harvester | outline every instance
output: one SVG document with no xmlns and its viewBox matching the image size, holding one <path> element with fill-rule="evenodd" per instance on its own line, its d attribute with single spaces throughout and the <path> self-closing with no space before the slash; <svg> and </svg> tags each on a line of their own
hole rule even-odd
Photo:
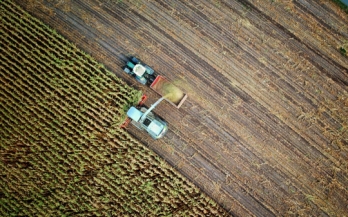
<svg viewBox="0 0 348 217">
<path fill-rule="evenodd" d="M 143 104 L 146 99 L 145 94 L 137 107 L 133 106 L 128 110 L 127 115 L 129 119 L 121 126 L 124 127 L 130 122 L 139 129 L 147 131 L 151 136 L 152 138 L 157 139 L 163 137 L 168 130 L 168 127 L 166 122 L 151 111 L 162 101 L 165 100 L 177 108 L 180 108 L 183 103 L 187 98 L 187 94 L 184 93 L 178 88 L 170 82 L 164 77 L 156 74 L 154 70 L 150 67 L 134 57 L 129 57 L 131 58 L 127 58 L 126 65 L 123 69 L 126 73 L 132 76 L 139 82 L 144 85 L 146 85 L 162 96 L 162 97 L 153 104 L 150 108 L 146 108 Z"/>
</svg>

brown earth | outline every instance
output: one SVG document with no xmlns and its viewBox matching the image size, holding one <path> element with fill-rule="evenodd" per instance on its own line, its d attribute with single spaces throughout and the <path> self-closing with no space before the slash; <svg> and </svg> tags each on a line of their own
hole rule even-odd
<svg viewBox="0 0 348 217">
<path fill-rule="evenodd" d="M 166 102 L 159 105 L 154 111 L 168 121 L 170 130 L 164 138 L 157 141 L 131 127 L 130 132 L 151 148 L 222 205 L 233 216 L 277 216 L 281 215 L 346 216 L 348 212 L 348 95 L 347 91 L 348 77 L 348 58 L 340 53 L 340 48 L 348 50 L 348 16 L 329 0 L 305 0 L 287 1 L 272 0 L 258 1 L 227 1 L 213 0 L 209 1 L 119 0 L 23 0 L 16 0 L 17 3 L 55 29 L 106 66 L 129 84 L 135 86 L 149 95 L 148 106 L 160 97 L 147 87 L 142 86 L 122 71 L 121 55 L 135 55 L 179 87 L 190 96 L 179 110 Z"/>
</svg>

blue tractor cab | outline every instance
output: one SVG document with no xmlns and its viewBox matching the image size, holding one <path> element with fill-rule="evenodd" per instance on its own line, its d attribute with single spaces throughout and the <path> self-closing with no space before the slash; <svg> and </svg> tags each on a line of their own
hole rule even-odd
<svg viewBox="0 0 348 217">
<path fill-rule="evenodd" d="M 128 74 L 132 75 L 137 81 L 144 85 L 148 85 L 150 86 L 156 78 L 156 76 L 153 69 L 145 64 L 141 63 L 138 59 L 134 57 L 130 57 L 126 63 L 126 66 L 124 66 L 123 70 Z"/>
</svg>

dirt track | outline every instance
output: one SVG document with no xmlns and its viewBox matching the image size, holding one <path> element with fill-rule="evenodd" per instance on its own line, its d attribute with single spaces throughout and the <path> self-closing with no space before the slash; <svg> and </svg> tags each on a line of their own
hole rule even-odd
<svg viewBox="0 0 348 217">
<path fill-rule="evenodd" d="M 128 130 L 166 160 L 217 201 L 234 216 L 265 216 L 284 215 L 341 216 L 348 213 L 348 140 L 348 87 L 348 59 L 339 52 L 340 46 L 348 46 L 348 15 L 343 13 L 332 2 L 319 3 L 313 0 L 279 1 L 169 1 L 154 0 L 144 1 L 135 0 L 123 1 L 112 0 L 98 1 L 67 0 L 27 1 L 15 0 L 19 4 L 100 61 L 120 77 L 149 95 L 148 106 L 160 97 L 151 90 L 138 85 L 132 78 L 122 72 L 120 54 L 134 54 L 160 73 L 170 79 L 190 96 L 179 110 L 164 102 L 155 111 L 170 123 L 170 131 L 165 138 L 154 142 L 150 137 L 132 128 Z"/>
</svg>

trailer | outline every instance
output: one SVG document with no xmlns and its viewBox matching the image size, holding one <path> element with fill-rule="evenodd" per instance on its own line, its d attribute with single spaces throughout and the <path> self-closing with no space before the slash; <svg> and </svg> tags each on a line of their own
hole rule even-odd
<svg viewBox="0 0 348 217">
<path fill-rule="evenodd" d="M 160 95 L 165 98 L 165 100 L 177 108 L 180 108 L 182 104 L 183 104 L 187 97 L 187 94 L 184 93 L 178 88 L 170 82 L 164 77 L 160 75 L 159 74 L 151 84 L 150 87 L 152 89 Z"/>
</svg>

